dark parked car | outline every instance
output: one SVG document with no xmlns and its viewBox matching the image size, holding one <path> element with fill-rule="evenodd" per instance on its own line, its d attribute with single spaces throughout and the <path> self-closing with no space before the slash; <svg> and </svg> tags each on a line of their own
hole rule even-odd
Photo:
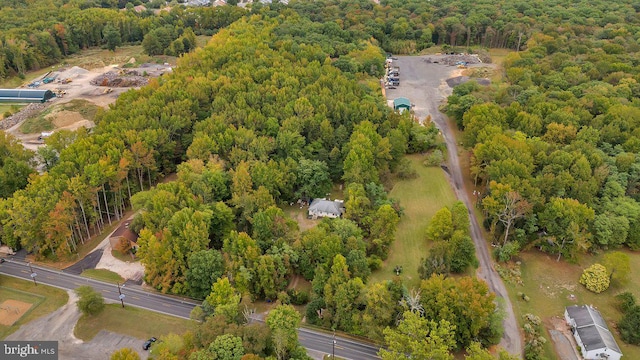
<svg viewBox="0 0 640 360">
<path fill-rule="evenodd" d="M 152 337 L 146 341 L 145 342 L 143 345 L 143 349 L 146 350 L 148 350 L 153 343 L 156 342 L 157 339 L 154 337 Z"/>
<path fill-rule="evenodd" d="M 4 263 L 5 261 L 5 259 L 4 258 L 0 258 L 0 263 Z"/>
</svg>

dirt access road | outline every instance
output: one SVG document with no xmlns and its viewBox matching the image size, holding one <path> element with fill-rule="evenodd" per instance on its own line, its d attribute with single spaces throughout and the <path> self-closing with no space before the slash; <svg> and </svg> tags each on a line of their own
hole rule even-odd
<svg viewBox="0 0 640 360">
<path fill-rule="evenodd" d="M 389 100 L 399 97 L 406 97 L 415 105 L 414 112 L 421 122 L 429 115 L 444 137 L 448 152 L 449 180 L 459 200 L 463 201 L 468 209 L 473 209 L 473 203 L 464 187 L 462 172 L 459 163 L 456 140 L 445 115 L 439 111 L 439 107 L 446 98 L 453 92 L 445 80 L 461 75 L 462 69 L 442 64 L 444 55 L 431 55 L 427 56 L 400 56 L 393 64 L 400 67 L 400 85 L 395 89 L 387 89 L 386 95 Z M 523 350 L 520 332 L 507 291 L 500 277 L 493 267 L 487 244 L 484 238 L 479 224 L 473 212 L 469 211 L 472 238 L 476 249 L 476 255 L 480 264 L 477 275 L 488 283 L 489 289 L 504 300 L 505 311 L 507 315 L 504 321 L 504 335 L 500 343 L 509 353 L 522 356 Z"/>
</svg>

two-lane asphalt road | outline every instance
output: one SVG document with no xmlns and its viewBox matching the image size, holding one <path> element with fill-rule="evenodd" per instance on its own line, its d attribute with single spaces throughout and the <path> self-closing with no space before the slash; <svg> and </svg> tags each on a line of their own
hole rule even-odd
<svg viewBox="0 0 640 360">
<path fill-rule="evenodd" d="M 120 291 L 126 296 L 123 300 L 125 304 L 142 308 L 170 315 L 188 319 L 192 309 L 199 304 L 192 301 L 149 292 L 128 285 L 126 286 L 121 286 Z M 73 290 L 80 286 L 88 285 L 101 293 L 106 300 L 120 302 L 118 287 L 116 284 L 112 284 L 50 269 L 32 265 L 31 267 L 36 274 L 36 282 L 60 288 L 66 290 Z M 32 280 L 29 264 L 19 261 L 8 260 L 0 265 L 0 273 L 6 275 L 28 280 Z"/>
<path fill-rule="evenodd" d="M 327 354 L 331 354 L 334 350 L 336 356 L 346 359 L 359 360 L 378 359 L 377 353 L 380 347 L 374 345 L 337 336 L 304 328 L 298 329 L 300 342 L 306 349 Z M 192 309 L 200 304 L 190 300 L 146 291 L 136 285 L 126 285 L 119 290 L 125 295 L 124 302 L 126 306 L 133 306 L 161 313 L 188 319 Z M 87 278 L 76 275 L 32 265 L 31 267 L 36 274 L 36 283 L 60 288 L 66 290 L 73 290 L 82 285 L 88 285 L 103 294 L 104 298 L 116 302 L 120 302 L 118 289 L 117 285 Z M 8 260 L 0 264 L 0 274 L 32 281 L 30 266 L 23 261 L 15 260 Z"/>
<path fill-rule="evenodd" d="M 381 349 L 377 346 L 337 336 L 335 338 L 331 335 L 306 328 L 298 328 L 298 334 L 300 343 L 307 349 L 312 349 L 327 354 L 334 354 L 338 358 L 358 360 L 361 359 L 379 359 L 377 352 Z"/>
</svg>

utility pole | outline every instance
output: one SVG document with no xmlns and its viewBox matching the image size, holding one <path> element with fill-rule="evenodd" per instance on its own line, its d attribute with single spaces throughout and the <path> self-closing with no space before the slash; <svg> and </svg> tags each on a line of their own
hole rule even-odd
<svg viewBox="0 0 640 360">
<path fill-rule="evenodd" d="M 35 286 L 37 286 L 36 278 L 37 274 L 33 271 L 32 267 L 31 262 L 28 263 L 30 270 L 31 274 L 30 275 L 34 282 Z"/>
<path fill-rule="evenodd" d="M 335 336 L 335 329 L 333 332 L 332 349 L 332 360 L 336 359 L 335 358 L 335 347 L 336 343 Z"/>
<path fill-rule="evenodd" d="M 121 302 L 122 308 L 126 307 L 124 305 L 123 299 L 124 301 L 125 296 L 126 295 L 122 294 L 120 284 L 119 286 L 119 282 L 117 282 L 118 289 L 119 293 L 119 298 Z M 125 286 L 123 283 L 123 287 Z"/>
</svg>

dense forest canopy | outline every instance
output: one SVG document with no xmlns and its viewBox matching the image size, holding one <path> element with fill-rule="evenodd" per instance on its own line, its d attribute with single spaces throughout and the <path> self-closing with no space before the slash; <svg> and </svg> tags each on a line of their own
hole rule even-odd
<svg viewBox="0 0 640 360">
<path fill-rule="evenodd" d="M 107 46 L 112 36 L 116 36 L 118 44 L 140 44 L 150 32 L 166 49 L 188 29 L 196 34 L 211 35 L 220 28 L 225 27 L 245 14 L 245 9 L 231 6 L 217 7 L 192 7 L 176 6 L 156 13 L 151 9 L 139 13 L 132 8 L 133 1 L 65 1 L 59 0 L 25 1 L 12 1 L 2 0 L 0 4 L 0 80 L 15 74 L 22 76 L 28 71 L 38 69 L 58 63 L 66 56 L 93 46 Z M 182 47 L 176 48 L 175 43 L 167 55 L 178 55 L 186 51 Z M 153 56 L 158 53 L 150 52 Z"/>
<path fill-rule="evenodd" d="M 551 34 L 564 32 L 566 27 L 577 33 L 596 36 L 604 28 L 610 32 L 620 28 L 633 36 L 638 33 L 638 4 L 633 1 L 504 1 L 482 0 L 473 2 L 456 0 L 418 1 L 383 1 L 379 4 L 366 0 L 341 0 L 298 1 L 294 0 L 287 5 L 279 3 L 273 4 L 267 10 L 276 13 L 288 7 L 302 15 L 301 22 L 288 24 L 277 31 L 289 33 L 292 37 L 301 36 L 317 42 L 326 53 L 335 58 L 343 57 L 340 69 L 348 71 L 352 66 L 350 53 L 360 41 L 376 40 L 376 44 L 386 51 L 397 53 L 414 53 L 434 45 L 469 47 L 476 46 L 495 48 L 523 49 L 532 35 L 539 33 Z M 49 0 L 24 2 L 3 0 L 0 4 L 0 79 L 58 63 L 66 56 L 91 46 L 108 46 L 112 43 L 141 43 L 148 36 L 147 43 L 154 43 L 144 48 L 151 54 L 177 55 L 190 50 L 175 42 L 187 28 L 197 34 L 212 34 L 244 15 L 247 10 L 234 6 L 208 7 L 189 7 L 173 4 L 160 10 L 157 1 L 146 3 L 147 11 L 137 12 L 132 7 L 140 1 L 73 1 Z M 251 12 L 258 13 L 264 9 L 262 3 L 254 3 Z M 372 74 L 376 71 L 364 70 Z"/>
<path fill-rule="evenodd" d="M 625 245 L 633 249 L 640 248 L 639 228 L 640 224 L 639 190 L 640 177 L 638 120 L 640 116 L 638 97 L 640 93 L 638 63 L 637 14 L 634 10 L 624 16 L 624 23 L 609 24 L 599 27 L 597 22 L 587 27 L 583 24 L 566 22 L 561 29 L 548 26 L 544 32 L 533 34 L 526 44 L 527 51 L 509 54 L 504 63 L 506 83 L 484 90 L 472 83 L 456 88 L 447 109 L 464 131 L 464 144 L 472 149 L 471 176 L 486 189 L 481 203 L 488 217 L 487 227 L 502 235 L 499 242 L 505 245 L 516 243 L 519 247 L 537 246 L 547 251 L 572 259 L 578 251 L 614 248 Z"/>
<path fill-rule="evenodd" d="M 294 0 L 289 3 L 290 7 L 316 22 L 334 21 L 339 25 L 336 30 L 343 30 L 354 38 L 374 37 L 383 49 L 396 53 L 413 53 L 436 44 L 447 46 L 478 46 L 496 48 L 522 49 L 528 39 L 535 33 L 562 32 L 563 27 L 571 27 L 584 33 L 594 34 L 596 30 L 608 27 L 624 27 L 632 34 L 637 34 L 639 20 L 638 15 L 639 5 L 632 0 L 614 1 L 520 1 L 504 1 L 484 0 L 476 1 L 442 0 L 427 1 L 415 0 L 383 0 L 378 4 L 365 0 L 347 1 L 330 0 L 309 2 L 302 0 Z"/>
</svg>

